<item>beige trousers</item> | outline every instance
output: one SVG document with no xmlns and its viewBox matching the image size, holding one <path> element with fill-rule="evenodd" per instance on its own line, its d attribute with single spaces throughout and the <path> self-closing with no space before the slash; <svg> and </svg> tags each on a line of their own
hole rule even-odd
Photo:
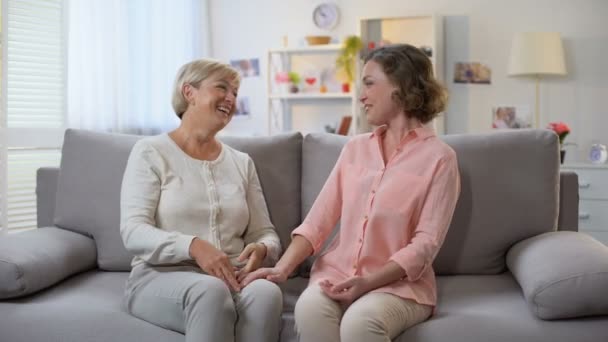
<svg viewBox="0 0 608 342">
<path fill-rule="evenodd" d="M 406 329 L 427 319 L 432 314 L 432 307 L 419 304 L 411 300 L 403 299 L 394 295 L 385 293 L 370 293 L 366 294 L 353 303 L 344 312 L 338 302 L 331 299 L 324 294 L 319 286 L 315 284 L 308 287 L 299 298 L 296 304 L 295 311 L 296 330 L 301 342 L 346 341 L 351 342 L 383 342 L 390 341 Z"/>
</svg>

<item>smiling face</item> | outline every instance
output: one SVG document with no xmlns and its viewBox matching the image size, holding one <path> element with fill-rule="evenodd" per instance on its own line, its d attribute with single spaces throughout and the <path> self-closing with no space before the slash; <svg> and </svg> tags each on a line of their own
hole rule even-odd
<svg viewBox="0 0 608 342">
<path fill-rule="evenodd" d="M 184 118 L 193 125 L 199 128 L 216 132 L 222 129 L 230 122 L 236 109 L 236 100 L 238 95 L 239 81 L 238 79 L 220 75 L 216 73 L 201 81 L 198 87 L 190 84 L 184 84 L 183 89 L 184 98 L 189 102 Z"/>
<path fill-rule="evenodd" d="M 370 59 L 364 66 L 362 73 L 363 76 L 360 97 L 360 101 L 366 114 L 367 119 L 369 124 L 378 126 L 386 124 L 397 116 L 402 114 L 402 108 L 393 98 L 393 93 L 398 90 L 397 86 L 392 83 L 382 69 L 381 65 Z"/>
</svg>

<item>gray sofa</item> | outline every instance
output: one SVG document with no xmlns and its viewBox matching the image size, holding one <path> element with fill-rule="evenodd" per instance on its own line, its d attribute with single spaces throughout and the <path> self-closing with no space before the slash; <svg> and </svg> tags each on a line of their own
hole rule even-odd
<svg viewBox="0 0 608 342">
<path fill-rule="evenodd" d="M 457 342 L 484 341 L 608 341 L 608 251 L 604 245 L 577 231 L 578 216 L 578 183 L 575 173 L 560 173 L 557 136 L 541 129 L 488 134 L 446 136 L 442 138 L 457 151 L 461 176 L 461 194 L 447 238 L 434 264 L 438 279 L 439 306 L 431 319 L 408 330 L 394 341 Z M 132 317 L 123 310 L 121 300 L 131 257 L 122 244 L 119 233 L 119 195 L 121 178 L 130 149 L 139 137 L 68 130 L 65 137 L 60 168 L 40 168 L 37 177 L 38 222 L 41 229 L 0 237 L 0 342 L 75 341 L 184 341 L 184 336 Z M 296 133 L 266 137 L 223 137 L 226 143 L 251 155 L 255 162 L 272 218 L 284 246 L 288 244 L 291 230 L 298 225 L 313 203 L 347 138 L 328 134 L 314 134 L 303 137 Z M 281 341 L 295 341 L 293 311 L 298 296 L 306 286 L 311 257 L 290 280 L 281 285 L 284 291 L 284 311 Z"/>
</svg>

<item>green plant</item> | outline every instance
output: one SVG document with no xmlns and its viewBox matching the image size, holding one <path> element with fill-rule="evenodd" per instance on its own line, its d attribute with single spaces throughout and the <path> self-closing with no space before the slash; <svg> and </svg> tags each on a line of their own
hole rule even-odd
<svg viewBox="0 0 608 342">
<path fill-rule="evenodd" d="M 338 57 L 336 60 L 336 65 L 338 68 L 343 70 L 347 78 L 348 83 L 352 83 L 354 79 L 354 75 L 355 61 L 360 51 L 363 47 L 363 43 L 360 37 L 353 35 L 346 37 L 343 43 Z"/>
<path fill-rule="evenodd" d="M 291 71 L 288 74 L 288 78 L 291 83 L 296 85 L 300 83 L 301 79 L 301 77 L 297 72 Z"/>
</svg>

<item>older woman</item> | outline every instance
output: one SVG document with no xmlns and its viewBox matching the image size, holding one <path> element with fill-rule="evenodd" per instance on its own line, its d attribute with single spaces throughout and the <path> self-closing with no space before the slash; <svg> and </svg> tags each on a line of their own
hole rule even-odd
<svg viewBox="0 0 608 342">
<path fill-rule="evenodd" d="M 300 297 L 295 308 L 296 328 L 302 342 L 340 341 L 357 342 L 389 341 L 406 329 L 427 319 L 436 303 L 436 287 L 432 263 L 446 235 L 456 204 L 460 187 L 456 153 L 426 126 L 445 106 L 446 94 L 443 88 L 433 77 L 431 62 L 419 49 L 409 45 L 395 45 L 374 50 L 367 58 L 363 69 L 360 99 L 369 123 L 379 127 L 372 133 L 355 137 L 346 144 L 332 172 L 302 225 L 294 230 L 292 243 L 274 268 L 264 268 L 250 274 L 244 280 L 244 284 L 259 278 L 280 282 L 308 256 L 319 251 L 337 222 L 341 218 L 341 232 L 326 253 L 318 258 L 313 267 L 309 286 Z"/>
<path fill-rule="evenodd" d="M 237 279 L 259 268 L 262 264 L 273 265 L 280 253 L 280 242 L 271 222 L 254 164 L 249 156 L 233 149 L 217 140 L 215 135 L 229 123 L 236 109 L 236 101 L 240 80 L 238 73 L 230 66 L 210 60 L 197 60 L 183 66 L 177 74 L 172 103 L 181 123 L 177 129 L 169 133 L 142 139 L 136 143 L 130 155 L 123 180 L 121 198 L 121 234 L 125 245 L 134 255 L 133 268 L 126 286 L 125 299 L 126 308 L 132 315 L 165 328 L 184 333 L 187 341 L 277 341 L 281 323 L 282 295 L 277 285 L 267 280 L 258 280 L 243 288 Z"/>
</svg>

